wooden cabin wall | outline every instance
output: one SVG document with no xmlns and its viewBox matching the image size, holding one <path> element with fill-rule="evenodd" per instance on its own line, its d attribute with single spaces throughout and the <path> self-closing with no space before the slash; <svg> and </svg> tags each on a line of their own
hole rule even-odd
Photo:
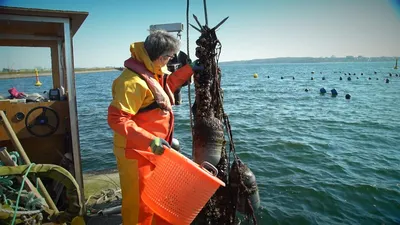
<svg viewBox="0 0 400 225">
<path fill-rule="evenodd" d="M 36 163 L 59 164 L 62 158 L 62 155 L 67 152 L 72 152 L 71 145 L 71 141 L 69 133 L 70 130 L 68 101 L 55 101 L 31 103 L 11 103 L 8 101 L 0 101 L 0 110 L 5 111 L 8 119 L 24 149 L 31 161 L 31 162 Z M 59 125 L 55 133 L 46 137 L 37 137 L 29 133 L 25 125 L 25 119 L 29 111 L 38 106 L 43 106 L 48 107 L 56 111 L 59 117 Z M 0 122 L 0 147 L 6 146 L 9 151 L 14 150 L 14 147 L 8 135 L 2 122 Z M 33 121 L 32 120 L 43 111 L 40 109 L 32 113 L 29 117 L 28 124 Z M 18 112 L 22 112 L 25 116 L 24 120 L 18 121 L 15 116 Z M 47 111 L 46 114 L 50 114 Z"/>
<path fill-rule="evenodd" d="M 59 68 L 60 70 L 59 60 L 59 56 L 60 52 L 58 50 L 58 44 L 56 43 L 50 47 L 51 53 L 52 74 L 53 86 L 53 88 L 60 88 L 60 75 Z"/>
</svg>

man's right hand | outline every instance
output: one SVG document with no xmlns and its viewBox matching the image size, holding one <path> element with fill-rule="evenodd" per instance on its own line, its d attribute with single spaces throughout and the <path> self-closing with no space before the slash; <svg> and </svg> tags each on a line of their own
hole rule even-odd
<svg viewBox="0 0 400 225">
<path fill-rule="evenodd" d="M 199 72 L 204 70 L 204 66 L 200 64 L 199 60 L 195 60 L 195 61 L 189 64 L 194 72 Z"/>
<path fill-rule="evenodd" d="M 171 147 L 167 141 L 161 138 L 157 137 L 156 138 L 155 137 L 151 143 L 150 142 L 150 147 L 153 153 L 157 155 L 162 155 L 164 152 L 164 146 L 170 148 L 172 148 Z"/>
</svg>

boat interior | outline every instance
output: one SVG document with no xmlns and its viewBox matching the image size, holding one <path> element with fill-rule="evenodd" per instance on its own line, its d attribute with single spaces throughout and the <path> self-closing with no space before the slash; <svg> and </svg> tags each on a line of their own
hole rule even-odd
<svg viewBox="0 0 400 225">
<path fill-rule="evenodd" d="M 51 53 L 51 74 L 52 86 L 46 95 L 32 99 L 10 92 L 10 98 L 0 100 L 0 141 L 1 163 L 0 170 L 8 166 L 15 167 L 34 164 L 39 165 L 56 165 L 62 167 L 72 175 L 71 183 L 75 190 L 77 200 L 82 208 L 80 214 L 83 214 L 85 197 L 79 140 L 78 121 L 75 85 L 73 50 L 73 38 L 87 17 L 89 12 L 51 10 L 10 7 L 0 7 L 0 46 L 17 47 L 40 47 L 49 48 Z M 37 193 L 38 189 L 40 193 L 47 192 L 49 196 L 45 197 L 47 207 L 57 212 L 68 208 L 68 190 L 62 185 L 63 181 L 59 181 L 42 176 L 40 181 L 46 190 L 42 190 L 42 185 L 36 189 L 26 181 L 27 185 L 31 188 L 26 190 Z M 13 161 L 8 160 L 16 155 L 21 158 Z M 29 170 L 36 171 L 32 166 Z M 0 175 L 6 175 L 2 171 Z M 36 85 L 41 85 L 39 81 Z"/>
</svg>

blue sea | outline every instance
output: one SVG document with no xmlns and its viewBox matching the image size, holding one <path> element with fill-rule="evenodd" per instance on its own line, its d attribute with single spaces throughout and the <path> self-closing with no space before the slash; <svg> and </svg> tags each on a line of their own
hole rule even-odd
<svg viewBox="0 0 400 225">
<path fill-rule="evenodd" d="M 251 169 L 256 175 L 262 203 L 262 207 L 257 211 L 258 224 L 293 224 L 297 225 L 318 224 L 349 224 L 353 225 L 400 224 L 400 70 L 393 70 L 393 62 L 353 63 L 265 64 L 232 63 L 220 65 L 223 74 L 222 85 L 224 92 L 224 108 L 230 119 L 237 154 Z M 116 163 L 112 151 L 112 133 L 106 122 L 107 108 L 111 99 L 111 83 L 119 75 L 119 71 L 82 74 L 76 74 L 76 79 L 80 140 L 84 171 L 90 171 L 116 168 Z M 179 139 L 184 153 L 190 157 L 191 151 L 191 133 L 188 100 L 188 90 L 185 86 L 182 90 L 183 104 L 173 108 L 176 114 L 176 130 L 175 137 Z M 0 80 L 0 95 L 7 96 L 7 89 L 13 86 L 26 93 L 41 92 L 51 87 L 51 76 L 44 76 L 40 78 L 44 86 L 34 87 L 34 78 Z M 335 89 L 339 94 L 335 97 L 331 95 L 331 89 Z M 327 94 L 320 95 L 320 88 L 326 88 Z M 191 85 L 192 103 L 194 100 L 194 86 Z M 258 73 L 258 78 L 253 78 L 254 73 Z M 350 95 L 350 99 L 345 98 L 346 93 Z"/>
</svg>

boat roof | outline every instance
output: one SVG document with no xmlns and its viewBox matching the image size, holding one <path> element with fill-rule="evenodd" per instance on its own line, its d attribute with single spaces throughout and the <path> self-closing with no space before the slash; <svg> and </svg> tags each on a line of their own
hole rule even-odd
<svg viewBox="0 0 400 225">
<path fill-rule="evenodd" d="M 51 10 L 47 9 L 28 8 L 10 7 L 0 6 L 0 46 L 21 46 L 44 47 L 49 47 L 57 40 L 64 40 L 64 23 L 69 21 L 71 38 L 73 37 L 80 27 L 88 15 L 88 12 L 78 11 Z"/>
</svg>

